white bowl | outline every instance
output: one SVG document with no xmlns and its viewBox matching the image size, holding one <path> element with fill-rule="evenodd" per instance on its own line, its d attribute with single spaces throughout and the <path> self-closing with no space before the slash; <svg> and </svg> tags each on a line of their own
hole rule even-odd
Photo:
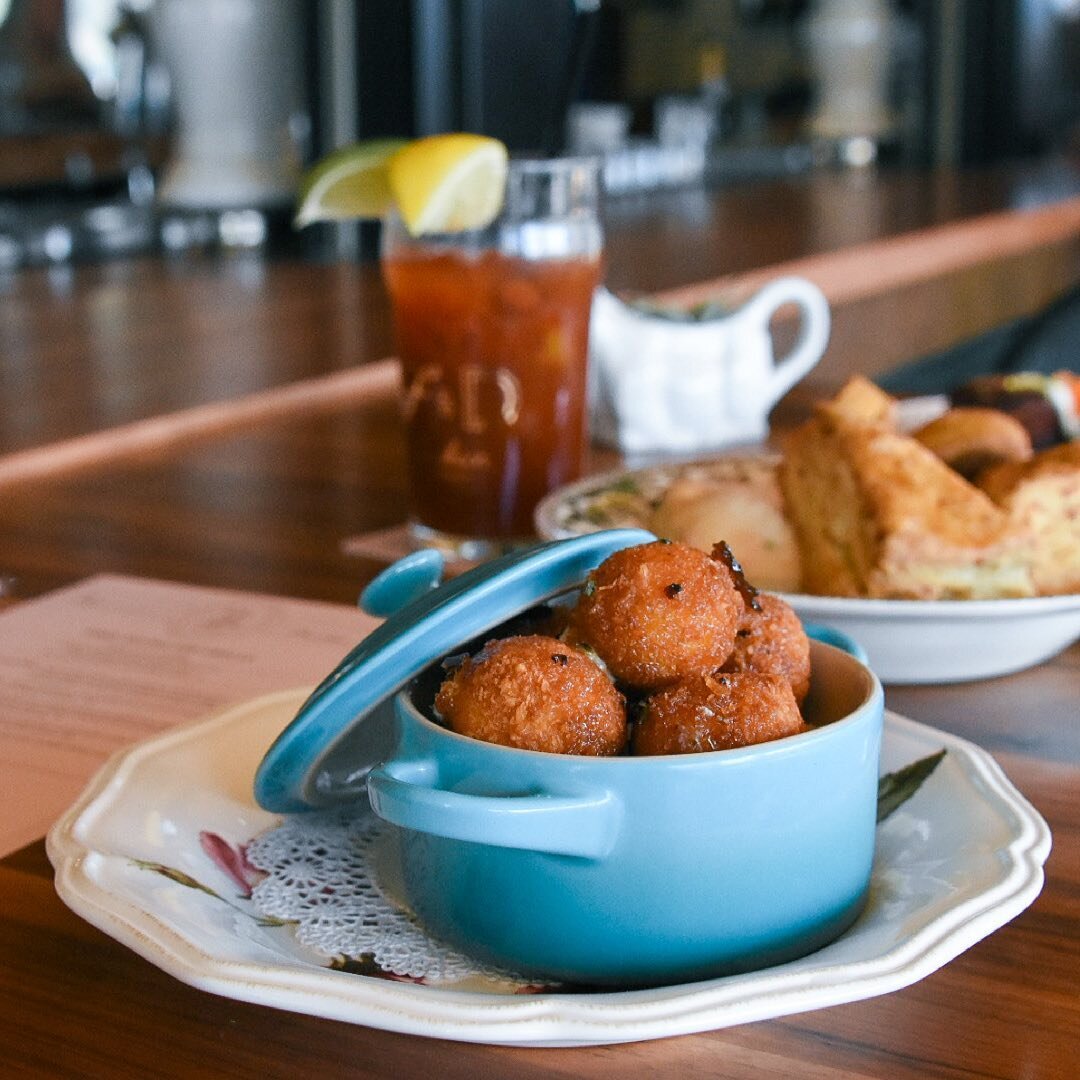
<svg viewBox="0 0 1080 1080">
<path fill-rule="evenodd" d="M 949 601 L 881 600 L 782 594 L 803 620 L 829 625 L 848 634 L 866 649 L 870 665 L 882 682 L 894 684 L 950 683 L 988 678 L 1021 671 L 1049 659 L 1080 638 L 1080 594 L 1017 599 Z"/>
</svg>

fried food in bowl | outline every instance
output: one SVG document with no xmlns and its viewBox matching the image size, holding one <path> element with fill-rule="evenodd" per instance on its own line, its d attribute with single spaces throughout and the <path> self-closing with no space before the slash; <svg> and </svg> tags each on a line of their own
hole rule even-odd
<svg viewBox="0 0 1080 1080">
<path fill-rule="evenodd" d="M 507 636 L 489 640 L 477 654 L 461 662 L 442 683 L 434 702 L 437 715 L 456 733 L 500 745 L 552 753 L 597 756 L 622 754 L 628 745 L 627 694 L 635 701 L 632 752 L 651 755 L 729 749 L 790 735 L 805 729 L 799 708 L 810 686 L 810 643 L 798 617 L 781 597 L 759 593 L 747 580 L 726 542 L 716 543 L 711 556 L 687 546 L 659 541 L 621 549 L 603 561 L 588 577 L 573 606 L 566 610 L 564 634 L 507 630 Z M 562 619 L 553 613 L 539 620 L 541 626 L 556 627 Z"/>
<path fill-rule="evenodd" d="M 737 722 L 769 740 L 715 752 L 566 757 L 465 738 L 437 723 L 409 691 L 395 699 L 398 747 L 367 779 L 372 806 L 387 824 L 390 858 L 402 871 L 402 896 L 431 934 L 485 961 L 546 981 L 627 988 L 716 977 L 783 963 L 831 942 L 854 921 L 866 900 L 873 860 L 883 696 L 877 679 L 856 657 L 816 641 L 811 644 L 814 672 L 804 730 L 789 687 L 780 677 L 739 673 L 723 675 L 730 688 L 744 682 Z M 763 699 L 769 708 L 767 731 L 751 715 L 751 703 Z M 658 692 L 656 709 L 681 692 L 672 687 Z"/>
<path fill-rule="evenodd" d="M 685 679 L 654 694 L 648 699 L 634 725 L 633 752 L 638 755 L 683 754 L 733 749 L 783 738 L 801 732 L 806 727 L 790 685 L 782 676 L 743 671 L 702 675 Z"/>
<path fill-rule="evenodd" d="M 555 545 L 532 556 L 544 583 L 523 590 L 532 614 L 505 597 L 522 563 L 512 562 L 497 590 L 482 580 L 479 603 L 499 608 L 504 619 L 454 644 L 476 654 L 449 671 L 439 652 L 394 699 L 394 750 L 366 776 L 370 806 L 387 824 L 387 851 L 409 909 L 430 933 L 480 959 L 540 979 L 630 987 L 713 977 L 785 962 L 830 942 L 855 920 L 866 899 L 874 846 L 883 693 L 872 672 L 851 653 L 814 641 L 812 684 L 802 712 L 787 679 L 774 673 L 716 671 L 730 656 L 754 594 L 725 545 L 717 545 L 715 557 L 684 545 L 643 542 L 640 533 L 593 559 L 581 551 L 606 544 L 591 537 L 567 541 L 558 579 L 549 574 Z M 534 608 L 567 604 L 570 642 L 532 628 L 559 624 Z M 663 660 L 663 685 L 651 685 L 659 669 L 624 662 L 655 654 Z M 627 753 L 627 713 L 636 716 L 645 700 L 633 750 Z M 467 591 L 459 578 L 448 586 L 450 601 L 426 601 L 438 611 Z M 766 624 L 781 610 L 766 602 L 758 616 Z"/>
<path fill-rule="evenodd" d="M 627 724 L 624 698 L 593 658 L 555 638 L 537 634 L 492 640 L 473 658 L 468 658 L 445 680 L 434 702 L 437 710 L 451 730 L 483 741 L 549 753 L 603 756 L 621 753 L 627 744 Z"/>
<path fill-rule="evenodd" d="M 745 606 L 728 566 L 687 544 L 659 542 L 626 548 L 608 557 L 585 581 L 573 619 L 574 633 L 598 653 L 616 680 L 644 690 L 655 689 L 686 676 L 711 672 L 721 666 L 730 654 Z"/>
<path fill-rule="evenodd" d="M 747 606 L 735 639 L 732 652 L 720 670 L 727 672 L 748 672 L 780 676 L 790 685 L 797 703 L 801 705 L 809 689 L 811 672 L 809 641 L 799 617 L 785 600 L 772 594 L 759 593 L 755 604 Z"/>
</svg>

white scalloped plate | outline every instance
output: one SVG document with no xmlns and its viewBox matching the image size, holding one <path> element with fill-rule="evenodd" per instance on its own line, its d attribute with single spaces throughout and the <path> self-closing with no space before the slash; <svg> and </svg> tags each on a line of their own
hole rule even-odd
<svg viewBox="0 0 1080 1080">
<path fill-rule="evenodd" d="M 809 957 L 759 972 L 661 989 L 582 994 L 552 993 L 510 996 L 394 982 L 330 969 L 296 943 L 287 927 L 261 927 L 241 901 L 226 902 L 176 879 L 178 870 L 228 896 L 230 882 L 202 850 L 198 835 L 204 829 L 241 844 L 279 820 L 255 806 L 251 793 L 252 776 L 267 747 L 306 697 L 307 690 L 262 697 L 202 723 L 157 737 L 113 758 L 47 836 L 59 894 L 73 911 L 185 983 L 228 997 L 383 1029 L 462 1041 L 523 1045 L 586 1045 L 650 1039 L 714 1029 L 854 1001 L 899 989 L 929 974 L 1021 912 L 1038 896 L 1051 840 L 1047 826 L 986 752 L 956 737 L 887 713 L 881 770 L 890 771 L 945 747 L 947 757 L 915 796 L 880 826 L 870 902 L 857 923 L 837 941 Z M 171 867 L 175 875 L 148 872 L 141 862 Z"/>
</svg>

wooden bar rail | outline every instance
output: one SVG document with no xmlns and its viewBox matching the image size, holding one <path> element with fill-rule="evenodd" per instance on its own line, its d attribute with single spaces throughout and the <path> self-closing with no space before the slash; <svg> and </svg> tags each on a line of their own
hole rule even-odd
<svg viewBox="0 0 1080 1080">
<path fill-rule="evenodd" d="M 10 485 L 72 471 L 104 466 L 124 456 L 157 451 L 199 439 L 212 438 L 251 426 L 314 411 L 340 408 L 360 404 L 373 395 L 394 396 L 400 384 L 400 367 L 390 358 L 367 365 L 290 383 L 228 400 L 209 402 L 167 414 L 131 422 L 97 432 L 72 437 L 42 446 L 0 455 L 0 490 Z"/>
<path fill-rule="evenodd" d="M 934 281 L 968 268 L 1003 262 L 1047 248 L 1070 247 L 1080 242 L 1080 197 L 1031 210 L 1016 210 L 989 214 L 852 246 L 842 250 L 802 257 L 764 268 L 665 291 L 660 298 L 687 306 L 713 299 L 744 299 L 776 276 L 803 276 L 817 284 L 832 306 L 842 306 L 865 299 L 888 295 L 917 284 Z"/>
<path fill-rule="evenodd" d="M 607 283 L 619 292 L 657 294 L 683 300 L 719 294 L 736 300 L 767 278 L 788 272 L 807 274 L 824 288 L 834 307 L 832 342 L 808 385 L 835 386 L 851 371 L 876 374 L 1041 309 L 1080 277 L 1080 169 L 1052 162 L 1046 167 L 959 173 L 830 173 L 713 193 L 687 191 L 614 201 L 607 215 Z M 10 405 L 0 412 L 0 456 L 117 429 L 126 442 L 68 447 L 71 463 L 148 444 L 157 429 L 137 426 L 176 414 L 194 430 L 216 430 L 220 415 L 196 410 L 219 403 L 236 403 L 239 417 L 250 415 L 261 393 L 384 359 L 393 352 L 388 300 L 375 265 L 326 265 L 242 255 L 230 258 L 173 257 L 34 270 L 0 278 L 0 396 Z M 1018 198 L 1032 207 L 1015 211 Z"/>
<path fill-rule="evenodd" d="M 832 339 L 824 357 L 799 390 L 800 395 L 837 387 L 849 373 L 880 374 L 900 363 L 954 345 L 958 341 L 1040 309 L 1080 276 L 1080 198 L 1024 214 L 995 214 L 673 289 L 656 297 L 679 307 L 716 299 L 735 305 L 774 277 L 791 274 L 806 277 L 823 289 L 833 310 Z M 305 377 L 290 357 L 288 379 L 245 392 L 230 388 L 220 395 L 212 393 L 218 379 L 210 378 L 204 399 L 125 420 L 121 414 L 100 426 L 96 415 L 75 421 L 73 433 L 47 435 L 48 425 L 23 440 L 30 444 L 0 452 L 0 489 L 18 481 L 88 467 L 195 438 L 209 437 L 281 415 L 345 404 L 396 379 L 393 361 L 366 353 L 362 369 L 349 364 L 345 350 L 315 358 L 315 371 L 329 364 L 329 372 Z M 248 299 L 252 312 L 244 325 L 217 328 L 209 344 L 227 368 L 237 342 L 254 352 L 264 335 L 257 312 L 291 283 L 297 291 L 318 295 L 329 272 L 337 280 L 345 270 L 311 267 L 305 279 L 294 266 L 267 266 L 263 272 L 271 284 Z M 170 401 L 193 392 L 185 382 L 202 378 L 163 341 L 142 356 L 142 365 L 170 372 L 162 377 Z M 321 307 L 290 328 L 290 353 L 299 358 L 308 335 L 317 340 L 333 312 Z M 378 309 L 377 324 L 386 321 L 385 302 L 370 266 L 353 270 L 363 285 L 364 303 Z M 167 305 L 169 293 L 161 292 L 150 305 Z M 266 339 L 267 350 L 283 346 Z M 68 355 L 68 368 L 79 361 Z"/>
</svg>

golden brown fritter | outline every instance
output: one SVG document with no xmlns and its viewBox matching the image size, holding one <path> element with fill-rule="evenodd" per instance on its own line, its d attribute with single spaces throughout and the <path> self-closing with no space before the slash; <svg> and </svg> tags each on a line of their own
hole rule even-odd
<svg viewBox="0 0 1080 1080">
<path fill-rule="evenodd" d="M 641 717 L 635 722 L 632 739 L 632 752 L 637 755 L 685 754 L 730 749 L 779 739 L 805 730 L 805 725 L 789 684 L 781 676 L 746 672 L 736 672 L 690 677 L 658 692 L 647 700 Z"/>
<path fill-rule="evenodd" d="M 513 747 L 555 753 L 597 756 L 620 754 L 627 745 L 627 723 L 624 699 L 606 674 L 587 654 L 549 636 L 528 635 L 489 641 L 475 658 L 467 659 L 440 687 L 435 707 L 453 731 L 478 739 Z"/>
<path fill-rule="evenodd" d="M 747 608 L 736 636 L 733 651 L 721 670 L 728 672 L 746 671 L 782 676 L 789 684 L 800 706 L 809 690 L 811 669 L 809 641 L 797 614 L 783 599 L 773 594 L 759 593 L 757 597 L 758 610 Z"/>
<path fill-rule="evenodd" d="M 700 550 L 681 543 L 655 542 L 622 549 L 609 557 L 587 577 L 573 617 L 577 636 L 596 651 L 616 679 L 639 689 L 655 689 L 690 675 L 716 671 L 731 653 L 744 604 L 727 567 Z"/>
</svg>

